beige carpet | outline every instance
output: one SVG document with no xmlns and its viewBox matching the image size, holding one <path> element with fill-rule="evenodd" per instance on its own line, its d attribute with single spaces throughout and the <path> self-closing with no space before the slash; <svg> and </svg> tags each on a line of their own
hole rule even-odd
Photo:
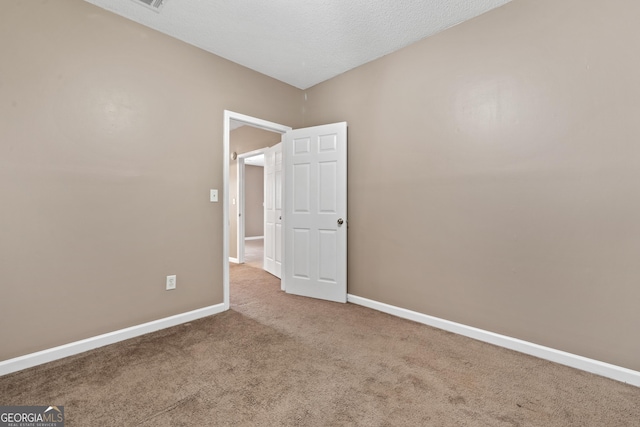
<svg viewBox="0 0 640 427">
<path fill-rule="evenodd" d="M 68 426 L 287 426 L 640 426 L 640 389 L 363 308 L 287 295 L 279 291 L 279 281 L 263 271 L 247 266 L 232 265 L 231 311 L 0 378 L 0 405 L 64 405 Z"/>
</svg>

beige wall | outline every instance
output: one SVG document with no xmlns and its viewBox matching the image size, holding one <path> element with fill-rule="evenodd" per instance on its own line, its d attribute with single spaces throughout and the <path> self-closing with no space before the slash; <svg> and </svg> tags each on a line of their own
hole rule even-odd
<svg viewBox="0 0 640 427">
<path fill-rule="evenodd" d="M 263 148 L 270 147 L 281 141 L 281 134 L 260 129 L 249 126 L 242 126 L 230 132 L 230 152 L 235 152 L 239 154 L 248 153 Z M 237 258 L 237 221 L 238 215 L 237 206 L 237 160 L 230 160 L 229 171 L 229 194 L 230 200 L 236 199 L 236 205 L 230 202 L 229 207 L 230 228 L 229 235 L 229 256 L 233 258 Z M 284 125 L 291 126 L 286 123 L 279 123 Z M 245 235 L 250 236 L 245 231 Z M 264 117 L 257 117 L 262 119 Z"/>
<path fill-rule="evenodd" d="M 3 278 L 0 305 L 0 361 L 111 331 L 222 302 L 223 204 L 208 202 L 209 188 L 223 189 L 222 156 L 223 109 L 227 109 L 292 126 L 301 124 L 301 91 L 77 0 L 39 1 L 4 0 L 0 19 L 0 269 Z M 165 276 L 177 274 L 177 290 L 165 292 Z"/>
<path fill-rule="evenodd" d="M 245 167 L 245 237 L 253 237 L 264 236 L 264 167 L 247 165 Z"/>
<path fill-rule="evenodd" d="M 636 52 L 640 42 L 637 19 L 640 14 L 639 1 L 516 0 L 510 4 L 308 90 L 307 125 L 347 120 L 349 125 L 349 293 L 630 368 L 640 371 L 640 308 L 640 261 L 640 120 L 640 58 Z"/>
</svg>

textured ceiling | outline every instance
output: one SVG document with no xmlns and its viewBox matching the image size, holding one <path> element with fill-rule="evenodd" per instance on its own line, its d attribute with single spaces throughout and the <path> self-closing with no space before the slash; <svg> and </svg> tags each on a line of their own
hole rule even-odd
<svg viewBox="0 0 640 427">
<path fill-rule="evenodd" d="M 301 89 L 305 89 L 365 63 L 392 52 L 421 39 L 509 2 L 511 0 L 167 0 L 159 13 L 142 6 L 134 0 L 85 0 L 91 3 L 183 41 Z"/>
</svg>

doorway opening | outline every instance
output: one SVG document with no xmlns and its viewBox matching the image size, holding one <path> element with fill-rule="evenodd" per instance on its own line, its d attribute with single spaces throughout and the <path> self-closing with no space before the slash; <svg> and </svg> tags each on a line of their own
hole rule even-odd
<svg viewBox="0 0 640 427">
<path fill-rule="evenodd" d="M 225 261 L 223 265 L 223 295 L 225 309 L 229 309 L 229 259 L 236 258 L 237 262 L 245 257 L 245 237 L 246 224 L 239 224 L 244 221 L 237 221 L 244 208 L 244 197 L 240 197 L 238 173 L 241 169 L 245 173 L 245 160 L 257 154 L 255 148 L 249 143 L 242 143 L 235 145 L 236 141 L 232 141 L 232 133 L 238 133 L 239 128 L 246 128 L 239 133 L 249 133 L 253 130 L 261 130 L 276 134 L 278 141 L 281 135 L 292 129 L 290 127 L 234 112 L 224 110 L 223 135 L 224 154 L 223 159 L 223 220 L 225 225 L 223 235 L 223 257 Z M 230 197 L 232 176 L 231 169 L 235 169 L 235 197 Z M 236 257 L 231 256 L 231 242 L 235 242 Z M 244 228 L 240 233 L 238 224 Z M 230 232 L 235 222 L 234 233 Z M 243 164 L 240 169 L 237 164 Z M 234 218 L 230 213 L 235 213 Z M 236 163 L 236 159 L 241 161 Z"/>
<path fill-rule="evenodd" d="M 233 185 L 229 192 L 232 202 L 230 216 L 234 213 L 233 206 L 236 202 L 237 232 L 237 262 L 246 264 L 258 268 L 263 269 L 265 227 L 265 147 L 260 149 L 237 155 L 237 186 L 235 195 Z M 279 138 L 279 134 L 274 133 L 263 139 L 256 137 L 254 144 L 269 146 L 273 141 L 271 137 L 275 136 Z M 231 144 L 234 149 L 234 136 L 232 135 Z M 233 181 L 233 171 L 229 179 Z M 230 251 L 233 256 L 233 251 L 230 246 Z M 231 256 L 230 261 L 234 261 Z"/>
</svg>

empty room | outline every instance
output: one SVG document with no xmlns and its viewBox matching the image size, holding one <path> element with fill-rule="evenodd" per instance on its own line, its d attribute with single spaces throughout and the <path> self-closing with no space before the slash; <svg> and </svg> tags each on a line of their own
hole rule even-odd
<svg viewBox="0 0 640 427">
<path fill-rule="evenodd" d="M 0 426 L 40 419 L 57 426 L 297 425 L 302 426 L 639 426 L 640 414 L 640 189 L 640 56 L 639 2 L 628 0 L 319 1 L 87 0 L 4 0 L 0 20 L 0 354 Z M 255 155 L 265 156 L 259 168 L 246 166 Z M 248 209 L 260 219 L 245 221 Z"/>
</svg>

